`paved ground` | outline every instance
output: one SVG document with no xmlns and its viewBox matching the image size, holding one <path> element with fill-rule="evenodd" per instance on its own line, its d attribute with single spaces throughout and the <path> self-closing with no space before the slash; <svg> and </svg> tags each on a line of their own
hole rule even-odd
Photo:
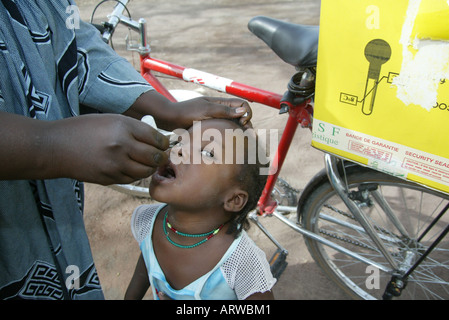
<svg viewBox="0 0 449 320">
<path fill-rule="evenodd" d="M 320 0 L 310 0 L 279 1 L 273 0 L 200 0 L 196 1 L 164 0 L 149 1 L 141 0 L 131 0 L 129 7 L 133 18 L 145 17 L 149 25 L 149 36 L 154 57 L 219 75 L 275 92 L 283 93 L 290 78 L 295 72 L 294 68 L 284 63 L 247 29 L 247 23 L 254 16 L 265 15 L 296 23 L 315 25 L 319 23 Z M 121 194 L 108 188 L 94 185 L 86 185 L 86 224 L 98 271 L 107 299 L 122 299 L 132 274 L 139 251 L 130 231 L 129 223 L 132 209 L 146 201 Z M 329 281 L 310 256 L 301 236 L 282 224 L 275 218 L 263 218 L 262 222 L 289 251 L 288 266 L 275 288 L 276 299 L 346 299 L 345 295 L 333 283 Z M 295 138 L 291 151 L 281 172 L 281 176 L 297 189 L 303 188 L 313 175 L 323 167 L 322 153 L 310 147 L 311 134 L 306 130 L 300 130 Z M 283 128 L 286 116 L 278 116 L 276 111 L 253 103 L 254 116 L 253 123 L 256 128 Z M 254 226 L 249 233 L 270 258 L 276 247 Z M 114 44 L 117 51 L 126 56 L 134 63 L 138 61 L 138 56 L 131 57 L 123 48 L 123 35 L 127 30 L 121 27 L 114 37 Z M 78 0 L 83 19 L 88 20 L 97 1 L 89 0 Z M 100 18 L 113 4 L 106 4 L 97 11 L 96 17 Z M 181 82 L 177 87 L 186 87 L 192 90 L 197 87 Z"/>
</svg>

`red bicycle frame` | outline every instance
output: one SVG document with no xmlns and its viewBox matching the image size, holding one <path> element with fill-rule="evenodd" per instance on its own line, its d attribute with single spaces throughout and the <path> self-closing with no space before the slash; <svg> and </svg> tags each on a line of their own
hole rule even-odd
<svg viewBox="0 0 449 320">
<path fill-rule="evenodd" d="M 149 53 L 141 55 L 141 74 L 157 91 L 165 96 L 172 101 L 176 101 L 164 85 L 153 75 L 152 71 L 154 71 L 181 79 L 188 82 L 191 82 L 253 102 L 258 103 L 279 109 L 284 105 L 288 105 L 289 115 L 285 129 L 282 135 L 271 165 L 266 185 L 260 198 L 258 204 L 258 211 L 259 215 L 272 214 L 278 203 L 271 198 L 271 194 L 283 164 L 297 128 L 300 123 L 304 126 L 310 127 L 311 123 L 311 116 L 308 110 L 310 103 L 310 98 L 296 106 L 289 101 L 283 100 L 283 96 L 278 94 L 253 87 L 228 79 L 194 69 L 184 67 L 160 60 L 152 58 Z"/>
</svg>

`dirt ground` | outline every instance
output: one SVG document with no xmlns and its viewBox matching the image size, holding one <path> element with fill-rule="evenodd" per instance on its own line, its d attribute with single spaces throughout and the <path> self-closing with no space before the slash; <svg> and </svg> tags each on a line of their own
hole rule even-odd
<svg viewBox="0 0 449 320">
<path fill-rule="evenodd" d="M 248 31 L 247 24 L 253 16 L 264 15 L 296 23 L 314 25 L 319 24 L 320 0 L 200 0 L 192 1 L 170 0 L 130 0 L 129 9 L 133 18 L 144 17 L 148 23 L 148 34 L 154 57 L 212 73 L 244 83 L 282 94 L 295 69 L 283 62 L 260 40 Z M 85 222 L 100 279 L 107 299 L 122 299 L 139 255 L 139 249 L 130 231 L 130 220 L 133 209 L 149 200 L 125 195 L 106 187 L 86 184 Z M 343 292 L 326 277 L 310 256 L 304 243 L 302 236 L 272 217 L 260 219 L 268 229 L 289 252 L 288 265 L 274 289 L 275 297 L 283 300 L 338 299 L 347 299 Z M 303 128 L 298 132 L 280 175 L 295 188 L 302 189 L 316 172 L 323 168 L 323 154 L 310 147 L 311 133 Z M 253 103 L 253 123 L 255 128 L 282 129 L 287 117 L 278 115 L 276 111 Z M 254 225 L 249 232 L 254 240 L 266 253 L 269 259 L 276 248 Z M 113 38 L 114 48 L 133 63 L 138 62 L 138 55 L 131 56 L 124 49 L 124 36 L 126 28 L 120 27 Z M 77 0 L 83 20 L 89 20 L 98 0 Z M 98 8 L 94 21 L 100 21 L 113 5 L 110 1 Z M 198 89 L 197 87 L 180 81 L 176 88 Z M 199 91 L 209 96 L 209 91 Z M 151 299 L 151 293 L 145 299 Z"/>
</svg>

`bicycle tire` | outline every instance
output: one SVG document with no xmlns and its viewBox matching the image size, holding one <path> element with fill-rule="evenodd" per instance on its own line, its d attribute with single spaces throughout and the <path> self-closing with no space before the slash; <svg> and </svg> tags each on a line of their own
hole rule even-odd
<svg viewBox="0 0 449 320">
<path fill-rule="evenodd" d="M 388 202 L 396 216 L 410 235 L 405 237 L 387 220 L 385 213 L 374 198 L 372 191 L 365 193 L 366 198 L 360 196 L 356 203 L 367 215 L 398 265 L 407 270 L 422 254 L 431 243 L 449 223 L 449 213 L 444 215 L 429 233 L 418 242 L 418 237 L 434 218 L 449 202 L 449 196 L 410 182 L 360 166 L 351 166 L 346 169 L 345 177 L 350 191 L 356 191 L 362 186 L 376 187 Z M 372 240 L 368 238 L 363 229 L 352 216 L 327 179 L 321 179 L 298 210 L 299 217 L 303 227 L 386 267 L 389 265 Z M 357 299 L 381 299 L 387 285 L 392 275 L 347 256 L 305 236 L 306 244 L 311 255 L 329 277 L 350 296 Z M 440 243 L 409 277 L 407 285 L 399 298 L 404 299 L 449 299 L 449 239 Z"/>
</svg>

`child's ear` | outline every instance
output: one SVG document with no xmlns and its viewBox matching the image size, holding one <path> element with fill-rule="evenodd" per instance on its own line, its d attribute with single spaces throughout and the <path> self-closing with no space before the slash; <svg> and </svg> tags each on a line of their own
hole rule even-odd
<svg viewBox="0 0 449 320">
<path fill-rule="evenodd" d="M 238 212 L 242 210 L 246 204 L 248 200 L 248 194 L 247 192 L 240 189 L 236 189 L 231 192 L 228 193 L 225 199 L 224 204 L 224 209 L 229 212 Z"/>
</svg>

